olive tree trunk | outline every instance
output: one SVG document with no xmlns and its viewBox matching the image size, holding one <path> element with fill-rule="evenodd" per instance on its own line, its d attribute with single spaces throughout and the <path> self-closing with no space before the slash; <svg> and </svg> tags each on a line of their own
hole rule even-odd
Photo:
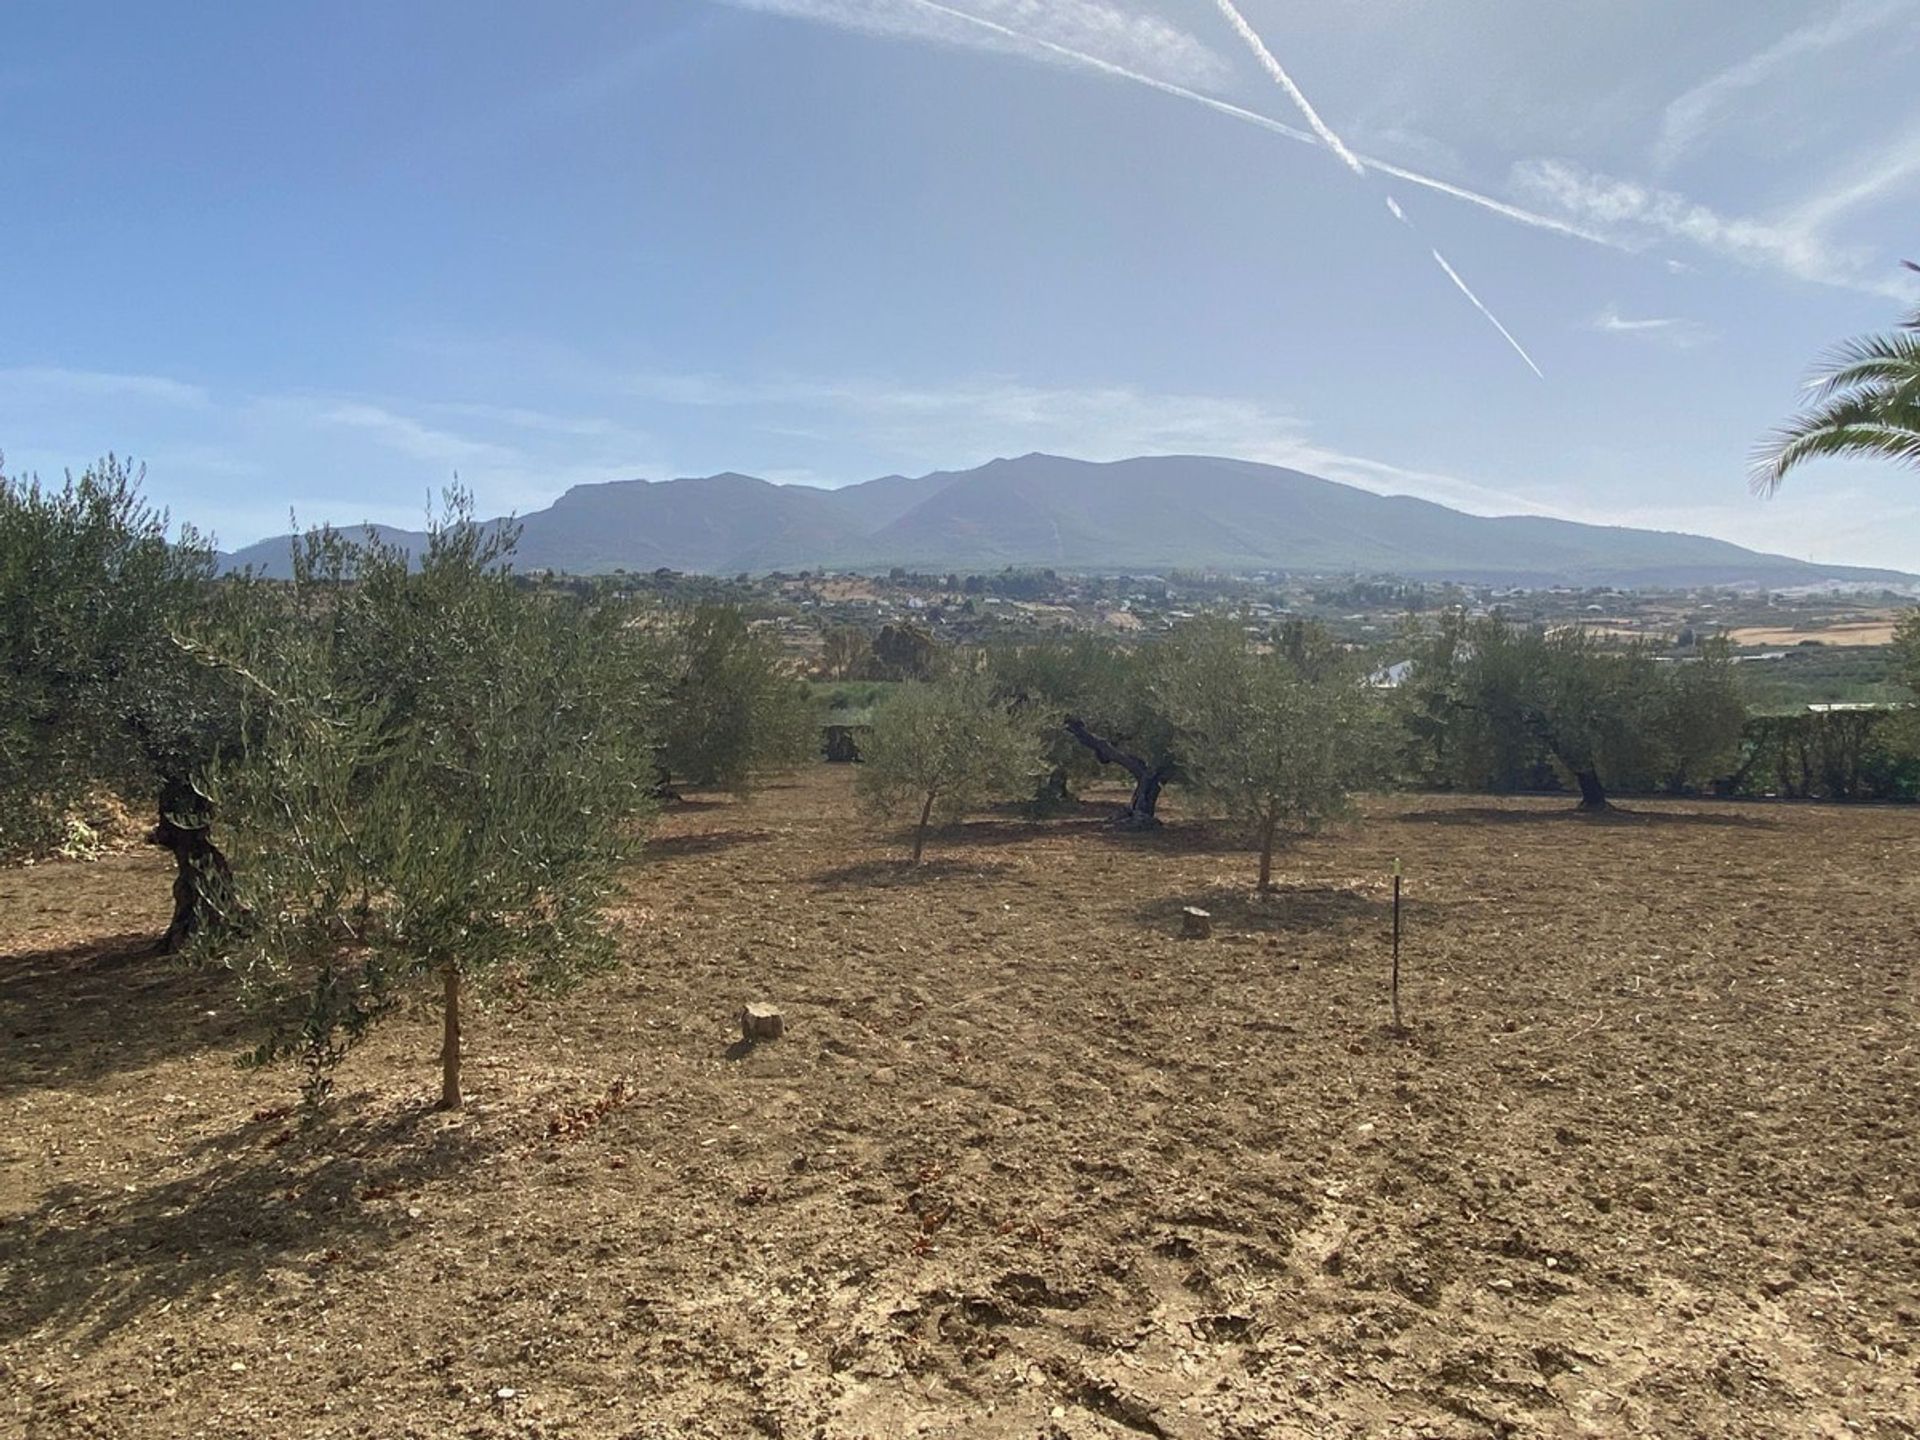
<svg viewBox="0 0 1920 1440">
<path fill-rule="evenodd" d="M 173 914 L 160 946 L 165 953 L 178 953 L 195 934 L 211 932 L 231 922 L 234 900 L 233 874 L 230 863 L 211 837 L 213 808 L 210 800 L 187 782 L 171 781 L 162 786 L 157 805 L 157 823 L 147 837 L 151 843 L 172 853 L 177 867 L 173 888 Z"/>
<path fill-rule="evenodd" d="M 1581 796 L 1578 809 L 1584 812 L 1596 812 L 1608 810 L 1610 806 L 1607 793 L 1596 772 L 1590 768 L 1575 770 L 1574 776 L 1579 788 Z"/>
<path fill-rule="evenodd" d="M 1120 749 L 1104 738 L 1091 732 L 1079 718 L 1069 716 L 1064 722 L 1066 730 L 1081 744 L 1091 750 L 1102 763 L 1118 765 L 1134 778 L 1135 786 L 1127 807 L 1116 818 L 1116 823 L 1133 828 L 1151 828 L 1159 824 L 1156 812 L 1159 795 L 1173 768 L 1170 760 L 1154 766 L 1144 759 Z"/>
<path fill-rule="evenodd" d="M 928 791 L 916 827 L 911 859 L 911 863 L 916 866 L 921 864 L 925 840 L 937 791 Z"/>
<path fill-rule="evenodd" d="M 443 1008 L 442 1093 L 439 1108 L 445 1110 L 458 1110 L 463 1104 L 461 1085 L 461 1039 L 460 1016 L 461 978 L 456 964 L 448 963 L 443 970 Z"/>
</svg>

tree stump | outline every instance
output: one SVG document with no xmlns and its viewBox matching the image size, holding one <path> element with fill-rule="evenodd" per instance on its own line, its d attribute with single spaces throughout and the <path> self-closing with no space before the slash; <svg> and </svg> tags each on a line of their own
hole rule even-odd
<svg viewBox="0 0 1920 1440">
<path fill-rule="evenodd" d="M 751 1003 L 743 1007 L 739 1017 L 743 1039 L 749 1042 L 777 1039 L 783 1036 L 785 1029 L 784 1013 L 775 1006 L 758 1003 Z"/>
<path fill-rule="evenodd" d="M 1182 908 L 1182 938 L 1191 939 L 1203 939 L 1210 938 L 1212 931 L 1212 918 L 1209 911 L 1192 906 Z"/>
</svg>

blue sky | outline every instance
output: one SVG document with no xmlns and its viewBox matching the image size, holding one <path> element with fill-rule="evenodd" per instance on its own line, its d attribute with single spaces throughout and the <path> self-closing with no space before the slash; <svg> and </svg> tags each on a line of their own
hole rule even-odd
<svg viewBox="0 0 1920 1440">
<path fill-rule="evenodd" d="M 428 494 L 457 473 L 487 510 L 532 509 L 579 481 L 740 471 L 828 485 L 1042 449 L 1094 458 L 1176 450 L 1241 455 L 1490 513 L 1531 511 L 1708 533 L 1809 558 L 1920 568 L 1920 484 L 1910 472 L 1841 463 L 1806 469 L 1769 503 L 1746 494 L 1745 458 L 1828 343 L 1895 322 L 1920 296 L 1897 259 L 1920 254 L 1920 0 L 1621 0 L 1581 7 L 1520 1 L 1238 0 L 1269 67 L 1218 0 L 674 0 L 479 7 L 445 0 L 214 7 L 12 0 L 0 11 L 0 442 L 9 470 L 54 474 L 109 449 L 145 460 L 154 496 L 236 545 L 302 520 L 417 522 Z"/>
</svg>

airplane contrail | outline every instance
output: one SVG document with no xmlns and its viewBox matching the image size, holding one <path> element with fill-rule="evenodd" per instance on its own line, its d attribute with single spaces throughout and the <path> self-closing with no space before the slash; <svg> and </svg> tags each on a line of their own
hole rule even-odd
<svg viewBox="0 0 1920 1440">
<path fill-rule="evenodd" d="M 1228 117 L 1305 144 L 1320 145 L 1324 142 L 1315 134 L 1254 111 L 1102 59 L 1098 57 L 935 0 L 909 0 L 915 5 L 1026 45 L 1042 49 L 1087 68 L 1198 104 Z M 1526 209 L 1474 190 L 1358 153 L 1354 157 L 1365 168 L 1456 199 L 1524 225 L 1617 250 L 1632 248 L 1619 240 L 1563 220 Z"/>
<path fill-rule="evenodd" d="M 1516 338 L 1478 297 L 1437 249 L 1430 249 L 1432 257 L 1451 281 L 1462 293 L 1486 318 L 1537 376 L 1544 379 L 1544 373 Z"/>
<path fill-rule="evenodd" d="M 1324 121 L 1304 94 L 1247 21 L 1232 0 L 1217 0 L 1218 7 L 1272 78 L 1284 89 L 1307 120 L 1314 133 L 1356 175 L 1365 176 L 1365 166 Z"/>
<path fill-rule="evenodd" d="M 1246 19 L 1232 0 L 1215 0 L 1219 9 L 1270 75 L 1292 99 L 1322 143 L 1338 157 L 1355 175 L 1365 180 L 1367 167 L 1345 144 L 1321 116 Z M 1544 373 L 1512 333 L 1480 299 L 1439 251 L 1429 246 L 1433 258 L 1456 287 L 1490 323 L 1538 377 L 1544 379 Z M 1414 227 L 1395 198 L 1388 194 L 1385 203 L 1392 217 L 1412 231 Z"/>
</svg>

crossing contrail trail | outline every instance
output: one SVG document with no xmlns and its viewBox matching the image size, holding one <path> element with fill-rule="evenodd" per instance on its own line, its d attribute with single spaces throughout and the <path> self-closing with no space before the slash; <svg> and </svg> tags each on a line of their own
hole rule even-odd
<svg viewBox="0 0 1920 1440">
<path fill-rule="evenodd" d="M 1323 120 L 1307 98 L 1231 0 L 1216 0 L 1220 10 L 1269 74 L 1286 92 L 1319 138 L 1356 176 L 1365 176 L 1365 166 Z"/>
<path fill-rule="evenodd" d="M 1215 0 L 1219 10 L 1245 42 L 1265 70 L 1285 90 L 1322 144 L 1334 153 L 1355 175 L 1365 180 L 1368 166 L 1347 147 L 1321 116 L 1232 0 Z M 1456 287 L 1489 322 L 1539 378 L 1545 375 L 1517 339 L 1481 300 L 1437 249 L 1429 247 L 1433 258 Z M 1395 198 L 1388 194 L 1385 203 L 1392 217 L 1412 231 L 1414 227 Z"/>
<path fill-rule="evenodd" d="M 1323 145 L 1319 136 L 1266 115 L 1160 79 L 935 0 L 909 0 L 917 6 L 1008 39 L 1052 53 L 1081 66 L 1191 102 L 1241 122 L 1251 124 L 1300 143 Z M 1523 225 L 1618 250 L 1630 248 L 1619 240 L 1560 219 L 1529 210 L 1450 182 L 1364 155 L 1353 156 L 1365 169 L 1386 175 L 1472 205 Z"/>
</svg>

